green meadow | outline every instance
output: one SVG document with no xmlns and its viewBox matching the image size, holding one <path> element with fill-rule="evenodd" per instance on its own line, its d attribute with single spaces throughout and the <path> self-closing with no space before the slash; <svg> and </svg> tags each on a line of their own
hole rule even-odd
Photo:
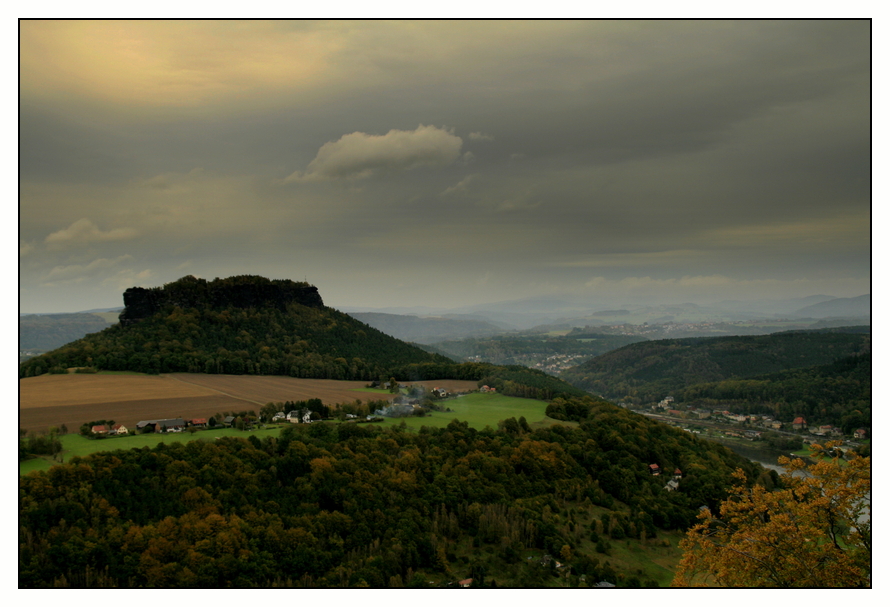
<svg viewBox="0 0 890 607">
<path fill-rule="evenodd" d="M 198 431 L 194 433 L 185 432 L 179 433 L 157 433 L 99 439 L 90 439 L 78 434 L 68 434 L 61 437 L 63 450 L 61 454 L 64 461 L 69 461 L 71 457 L 77 456 L 82 457 L 96 452 L 147 447 L 152 448 L 161 443 L 188 442 L 194 440 L 213 440 L 217 437 L 230 436 L 245 438 L 252 435 L 262 438 L 268 436 L 278 436 L 281 426 L 270 426 L 265 429 L 246 431 L 241 431 L 231 428 Z M 48 457 L 38 457 L 20 463 L 20 475 L 36 470 L 46 470 L 56 463 Z"/>
<path fill-rule="evenodd" d="M 487 426 L 496 429 L 499 421 L 512 417 L 516 418 L 525 417 L 530 425 L 545 420 L 545 411 L 548 404 L 544 401 L 506 396 L 499 394 L 473 393 L 443 401 L 442 406 L 453 410 L 449 412 L 433 412 L 423 417 L 386 418 L 383 425 L 398 425 L 404 422 L 409 428 L 432 427 L 445 427 L 454 419 L 468 422 L 469 426 L 476 429 L 482 429 Z"/>
<path fill-rule="evenodd" d="M 471 428 L 482 429 L 488 426 L 496 428 L 499 421 L 512 417 L 524 417 L 533 428 L 555 423 L 544 415 L 548 403 L 543 401 L 492 394 L 471 393 L 467 395 L 443 401 L 443 406 L 450 408 L 451 412 L 434 412 L 424 417 L 386 418 L 380 425 L 389 426 L 404 423 L 407 427 L 417 429 L 422 426 L 435 427 L 445 427 L 454 419 L 467 422 Z M 63 448 L 61 455 L 65 462 L 74 456 L 84 457 L 94 452 L 147 447 L 151 448 L 161 443 L 186 442 L 199 439 L 212 440 L 217 437 L 230 436 L 246 438 L 251 435 L 261 438 L 268 436 L 278 436 L 281 426 L 270 426 L 265 429 L 245 431 L 230 428 L 177 433 L 147 434 L 99 439 L 89 439 L 78 434 L 69 434 L 61 437 Z M 20 475 L 36 470 L 46 470 L 56 463 L 48 457 L 39 457 L 20 463 Z"/>
</svg>

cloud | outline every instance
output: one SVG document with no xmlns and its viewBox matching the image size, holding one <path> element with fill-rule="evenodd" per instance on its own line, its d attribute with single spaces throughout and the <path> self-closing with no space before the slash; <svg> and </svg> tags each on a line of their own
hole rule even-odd
<svg viewBox="0 0 890 607">
<path fill-rule="evenodd" d="M 390 130 L 386 135 L 375 135 L 359 132 L 343 135 L 338 141 L 325 143 L 304 172 L 297 171 L 286 178 L 285 182 L 302 182 L 337 179 L 361 179 L 376 174 L 409 170 L 423 166 L 448 166 L 459 158 L 463 140 L 447 129 L 420 125 L 414 131 Z"/>
<path fill-rule="evenodd" d="M 466 194 L 470 184 L 479 174 L 471 174 L 453 186 L 450 187 L 440 193 L 440 196 L 448 196 L 454 194 Z"/>
<path fill-rule="evenodd" d="M 102 280 L 102 285 L 110 285 L 120 292 L 134 286 L 141 286 L 146 287 L 151 286 L 151 280 L 156 275 L 152 270 L 146 269 L 139 272 L 129 269 L 124 269 L 111 276 Z"/>
<path fill-rule="evenodd" d="M 676 249 L 663 251 L 647 252 L 619 253 L 602 253 L 577 259 L 557 261 L 545 264 L 560 267 L 573 267 L 577 268 L 590 267 L 619 267 L 642 266 L 671 266 L 686 263 L 699 258 L 708 256 L 709 252 L 690 249 Z"/>
<path fill-rule="evenodd" d="M 81 265 L 77 264 L 65 266 L 56 266 L 47 274 L 44 280 L 44 286 L 53 286 L 61 284 L 81 281 L 106 272 L 110 269 L 125 263 L 133 261 L 133 257 L 129 255 L 124 255 L 113 259 L 101 258 L 93 261 L 86 265 Z"/>
<path fill-rule="evenodd" d="M 76 221 L 67 228 L 48 235 L 45 240 L 45 244 L 56 247 L 99 242 L 120 241 L 132 239 L 137 235 L 137 230 L 130 228 L 118 228 L 104 232 L 88 219 L 83 218 Z"/>
<path fill-rule="evenodd" d="M 493 141 L 494 137 L 490 135 L 484 134 L 480 132 L 471 132 L 467 137 L 472 140 L 483 141 Z"/>
<path fill-rule="evenodd" d="M 22 241 L 20 241 L 19 257 L 23 257 L 35 250 L 32 244 Z"/>
<path fill-rule="evenodd" d="M 189 181 L 193 181 L 203 176 L 203 168 L 197 167 L 186 173 L 169 172 L 156 175 L 153 177 L 145 179 L 138 179 L 133 182 L 136 187 L 142 187 L 157 190 L 164 190 L 171 191 L 175 189 L 178 191 L 185 191 L 182 185 Z"/>
</svg>

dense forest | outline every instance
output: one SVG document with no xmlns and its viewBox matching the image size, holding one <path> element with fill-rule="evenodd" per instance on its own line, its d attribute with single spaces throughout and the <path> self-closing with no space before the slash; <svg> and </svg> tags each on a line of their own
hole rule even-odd
<svg viewBox="0 0 890 607">
<path fill-rule="evenodd" d="M 564 372 L 561 376 L 572 384 L 609 398 L 637 404 L 654 403 L 669 395 L 687 398 L 735 399 L 747 397 L 732 394 L 728 388 L 742 386 L 741 380 L 780 382 L 782 387 L 789 388 L 795 375 L 787 372 L 798 370 L 797 377 L 821 378 L 818 385 L 845 384 L 842 409 L 846 412 L 861 407 L 861 399 L 870 399 L 870 367 L 860 359 L 851 363 L 838 362 L 844 358 L 870 353 L 870 327 L 851 328 L 783 332 L 769 335 L 661 340 L 636 343 L 605 354 Z M 837 404 L 836 391 L 819 394 L 818 388 L 806 389 L 801 380 L 797 388 L 783 397 L 785 403 L 810 402 L 810 410 L 815 411 Z M 804 413 L 802 409 L 792 414 L 793 406 L 777 408 L 781 421 L 788 421 Z M 773 398 L 782 388 L 778 386 L 751 397 L 756 400 Z M 850 363 L 860 370 L 859 380 L 846 381 Z M 843 414 L 839 409 L 832 417 L 838 425 Z M 721 392 L 713 386 L 722 384 L 725 389 Z M 703 384 L 710 386 L 707 390 L 697 388 Z"/>
<path fill-rule="evenodd" d="M 532 431 L 524 420 L 506 419 L 498 429 L 475 430 L 456 420 L 443 430 L 425 427 L 416 432 L 397 426 L 385 429 L 368 424 L 326 423 L 287 427 L 278 438 L 226 438 L 99 453 L 20 478 L 19 581 L 21 587 L 81 586 L 156 587 L 371 586 L 440 586 L 472 576 L 475 585 L 520 586 L 591 585 L 600 579 L 618 585 L 652 585 L 632 572 L 616 571 L 608 562 L 609 544 L 627 537 L 655 541 L 661 530 L 688 528 L 702 505 L 714 508 L 727 495 L 733 469 L 742 468 L 750 480 L 772 488 L 779 478 L 723 447 L 595 399 L 555 400 L 555 405 L 581 421 L 573 427 L 558 425 Z M 666 471 L 683 470 L 677 491 L 663 489 L 670 476 L 650 475 L 651 463 Z M 546 568 L 538 563 L 542 555 L 555 557 Z"/>
<path fill-rule="evenodd" d="M 729 379 L 718 382 L 692 385 L 674 392 L 675 403 L 690 406 L 712 407 L 718 403 L 736 413 L 753 414 L 769 414 L 780 420 L 790 421 L 797 416 L 804 416 L 811 426 L 826 424 L 838 426 L 848 435 L 860 427 L 871 428 L 871 353 L 865 353 L 839 359 L 831 364 L 791 370 L 747 379 Z"/>
</svg>

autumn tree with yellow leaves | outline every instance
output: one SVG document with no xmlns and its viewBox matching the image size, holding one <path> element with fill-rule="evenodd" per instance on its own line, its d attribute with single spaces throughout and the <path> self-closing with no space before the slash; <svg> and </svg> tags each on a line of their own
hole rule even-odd
<svg viewBox="0 0 890 607">
<path fill-rule="evenodd" d="M 674 586 L 777 587 L 870 587 L 871 535 L 871 457 L 856 457 L 849 461 L 841 461 L 836 450 L 839 443 L 829 443 L 824 447 L 813 445 L 817 462 L 809 466 L 800 459 L 779 458 L 779 463 L 786 467 L 781 489 L 770 491 L 759 485 L 747 488 L 744 475 L 740 469 L 734 474 L 740 482 L 721 505 L 717 516 L 706 510 L 700 512 L 699 521 L 680 544 L 685 553 L 673 581 Z"/>
</svg>

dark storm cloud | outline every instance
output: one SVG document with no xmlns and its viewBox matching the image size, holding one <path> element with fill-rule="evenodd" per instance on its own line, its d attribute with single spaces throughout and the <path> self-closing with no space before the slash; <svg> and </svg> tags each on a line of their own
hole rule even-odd
<svg viewBox="0 0 890 607">
<path fill-rule="evenodd" d="M 815 290 L 854 295 L 868 286 L 870 179 L 870 23 L 863 21 L 674 21 L 404 22 L 127 22 L 29 22 L 22 31 L 21 258 L 23 293 L 67 271 L 87 288 L 105 270 L 122 280 L 170 281 L 186 273 L 225 275 L 243 271 L 285 277 L 294 272 L 322 275 L 338 298 L 366 297 L 391 272 L 419 277 L 411 297 L 445 297 L 436 280 L 449 276 L 453 303 L 595 284 L 616 289 L 694 288 Z"/>
</svg>

